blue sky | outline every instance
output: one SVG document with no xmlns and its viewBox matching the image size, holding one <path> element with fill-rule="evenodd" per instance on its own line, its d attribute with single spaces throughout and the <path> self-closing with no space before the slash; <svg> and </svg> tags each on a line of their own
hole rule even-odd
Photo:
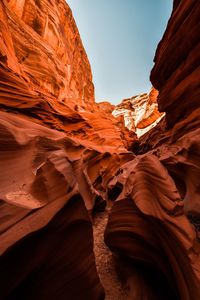
<svg viewBox="0 0 200 300">
<path fill-rule="evenodd" d="M 149 92 L 151 85 L 148 78 L 153 65 L 153 59 L 157 45 L 163 34 L 172 9 L 172 0 L 66 0 L 71 8 L 92 68 L 93 80 L 95 87 L 96 102 L 107 100 L 115 104 L 126 98 L 142 93 Z"/>
</svg>

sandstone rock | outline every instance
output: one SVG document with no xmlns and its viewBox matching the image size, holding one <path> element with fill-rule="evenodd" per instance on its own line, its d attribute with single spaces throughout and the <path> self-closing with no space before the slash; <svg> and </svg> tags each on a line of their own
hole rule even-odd
<svg viewBox="0 0 200 300">
<path fill-rule="evenodd" d="M 198 69 L 197 52 L 199 40 L 199 32 L 197 29 L 199 23 L 200 7 L 198 3 L 193 1 L 174 1 L 174 8 L 165 33 L 158 47 L 155 58 L 155 65 L 151 74 L 152 84 L 159 89 L 158 103 L 160 111 L 166 111 L 166 118 L 160 123 L 156 129 L 151 131 L 141 138 L 141 143 L 150 145 L 158 153 L 160 158 L 165 164 L 176 183 L 185 202 L 185 211 L 187 215 L 199 215 L 199 186 L 196 180 L 200 173 L 199 166 L 196 157 L 198 155 L 200 142 L 199 138 L 200 118 L 200 111 L 198 97 L 199 92 L 198 74 L 197 76 Z M 190 193 L 191 189 L 193 190 L 192 197 Z"/>
<path fill-rule="evenodd" d="M 173 181 L 166 170 L 155 156 L 148 154 L 145 156 L 129 162 L 123 166 L 123 171 L 127 175 L 119 174 L 115 180 L 123 186 L 123 190 L 115 203 L 111 212 L 107 227 L 105 234 L 105 239 L 106 243 L 114 253 L 119 253 L 121 260 L 126 259 L 129 263 L 129 270 L 128 274 L 129 282 L 133 299 L 199 299 L 199 266 L 200 262 L 199 257 L 199 245 L 197 245 L 197 236 L 195 231 L 184 214 L 184 203 L 181 199 Z"/>
<path fill-rule="evenodd" d="M 174 1 L 174 9 L 165 33 L 158 47 L 154 61 L 155 61 L 155 65 L 151 73 L 151 80 L 155 88 L 159 90 L 158 105 L 160 111 L 166 111 L 167 126 L 172 127 L 178 120 L 183 119 L 197 108 L 199 107 L 199 100 L 200 90 L 199 82 L 200 70 L 199 65 L 200 61 L 199 28 L 200 3 L 197 1 L 187 0 L 189 1 Z"/>
<path fill-rule="evenodd" d="M 200 131 L 199 84 L 198 80 L 199 64 L 198 60 L 200 7 L 197 1 L 174 1 L 174 8 L 165 33 L 158 47 L 155 58 L 155 65 L 151 74 L 151 79 L 154 87 L 159 91 L 158 102 L 158 109 L 162 112 L 166 112 L 166 116 L 152 129 L 139 139 L 140 156 L 122 166 L 121 171 L 110 183 L 113 187 L 117 184 L 121 186 L 121 192 L 113 205 L 105 235 L 105 241 L 113 252 L 118 254 L 117 262 L 120 266 L 120 274 L 123 274 L 130 289 L 130 298 L 141 299 L 187 299 L 196 300 L 200 298 L 199 292 L 200 288 L 200 249 L 199 244 L 200 216 L 199 211 L 200 196 L 198 179 L 200 175 L 199 157 L 200 149 L 199 129 Z"/>
<path fill-rule="evenodd" d="M 33 0 L 11 0 L 9 1 L 4 1 L 8 18 L 11 33 L 16 56 L 22 71 L 28 79 L 33 87 L 48 92 L 57 98 L 57 100 L 67 103 L 70 101 L 77 105 L 88 106 L 94 104 L 94 91 L 90 66 L 89 62 L 81 41 L 78 30 L 69 7 L 64 0 L 55 1 Z"/>
<path fill-rule="evenodd" d="M 110 114 L 112 106 L 106 103 L 95 105 L 90 66 L 69 8 L 64 0 L 23 0 L 0 1 L 1 24 L 0 29 L 0 177 L 0 254 L 0 296 L 1 300 L 14 299 L 104 299 L 104 292 L 97 273 L 93 249 L 92 221 L 93 213 L 104 209 L 107 202 L 114 201 L 105 235 L 106 243 L 115 254 L 130 288 L 130 297 L 137 299 L 165 299 L 200 300 L 200 258 L 199 235 L 200 191 L 198 179 L 200 175 L 199 155 L 200 147 L 200 112 L 197 104 L 198 84 L 195 78 L 197 53 L 194 42 L 198 40 L 199 6 L 195 1 L 175 1 L 173 14 L 157 53 L 152 78 L 153 84 L 159 91 L 159 107 L 167 113 L 158 125 L 140 138 L 138 149 L 141 155 L 136 156 L 125 148 L 136 139 L 134 128 L 145 131 L 159 116 L 156 103 L 157 93 L 154 88 L 149 95 L 145 94 L 124 101 L 121 106 L 122 113 L 118 120 Z M 179 89 L 187 91 L 184 104 L 189 109 L 185 113 L 177 102 Z M 127 121 L 132 131 L 125 130 L 122 118 L 126 112 L 128 117 Z M 192 29 L 190 37 L 186 24 Z M 177 45 L 184 45 L 183 53 Z M 183 32 L 188 34 L 186 41 L 183 37 Z"/>
<path fill-rule="evenodd" d="M 27 235 L 13 246 L 0 258 L 1 272 L 1 288 L 0 293 L 1 299 L 67 299 L 104 299 L 104 293 L 98 278 L 94 261 L 93 248 L 93 238 L 91 222 L 88 216 L 82 200 L 80 196 L 76 195 L 71 198 L 68 203 L 64 205 L 62 210 L 56 214 L 50 222 L 44 227 Z M 35 212 L 32 212 L 32 220 L 34 217 Z M 28 227 L 28 217 L 25 221 Z M 83 239 L 83 236 L 88 237 Z M 80 240 L 82 241 L 80 246 Z"/>
<path fill-rule="evenodd" d="M 108 182 L 118 171 L 120 165 L 135 157 L 129 153 L 121 155 L 117 153 L 117 148 L 104 150 L 96 144 L 96 148 L 87 147 L 87 142 L 81 144 L 78 140 L 67 137 L 65 133 L 50 129 L 10 113 L 1 112 L 0 125 L 1 151 L 0 156 L 1 174 L 0 193 L 1 203 L 0 224 L 1 240 L 0 251 L 1 255 L 0 264 L 3 276 L 0 292 L 1 299 L 29 298 L 34 299 L 53 299 L 58 295 L 60 300 L 69 296 L 73 299 L 103 299 L 104 295 L 95 267 L 93 251 L 92 223 L 89 215 L 95 210 L 102 210 L 105 206 L 105 200 L 109 189 Z M 84 236 L 84 242 L 81 241 Z"/>
<path fill-rule="evenodd" d="M 99 107 L 100 111 L 102 111 L 112 114 L 112 110 L 113 111 L 115 106 L 110 103 L 106 101 L 101 102 L 97 103 L 98 107 Z"/>
<path fill-rule="evenodd" d="M 149 94 L 145 94 L 133 97 L 132 98 L 123 100 L 121 104 L 117 105 L 113 111 L 113 115 L 118 118 L 122 117 L 123 122 L 128 129 L 136 132 L 137 136 L 139 137 L 152 128 L 163 118 L 163 114 L 159 113 L 157 106 L 157 101 L 158 91 L 152 88 Z"/>
<path fill-rule="evenodd" d="M 122 134 L 115 120 L 108 111 L 103 113 L 99 109 L 98 105 L 94 104 L 94 95 L 91 71 L 89 63 L 81 42 L 76 26 L 68 6 L 64 0 L 59 2 L 53 1 L 49 2 L 45 1 L 10 1 L 9 3 L 5 1 L 1 3 L 2 20 L 4 25 L 0 28 L 1 36 L 1 52 L 2 54 L 0 74 L 2 87 L 0 90 L 0 106 L 2 110 L 12 112 L 19 115 L 24 118 L 60 131 L 66 132 L 69 136 L 77 137 L 82 140 L 90 140 L 91 144 L 95 143 L 101 145 L 117 146 L 122 149 L 128 146 L 130 138 L 128 134 Z M 38 18 L 45 19 L 47 24 L 42 35 L 35 32 L 31 19 L 34 15 Z M 58 38 L 58 43 L 55 50 L 50 43 Z M 74 71 L 69 75 L 68 69 Z M 47 39 L 51 32 L 52 37 Z"/>
</svg>

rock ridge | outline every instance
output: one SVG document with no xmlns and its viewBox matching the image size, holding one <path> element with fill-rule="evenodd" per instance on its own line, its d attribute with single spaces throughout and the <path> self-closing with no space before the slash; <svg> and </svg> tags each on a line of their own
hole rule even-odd
<svg viewBox="0 0 200 300">
<path fill-rule="evenodd" d="M 111 115 L 111 107 L 105 103 L 99 105 L 95 104 L 90 66 L 69 7 L 64 0 L 2 0 L 0 4 L 1 25 L 0 30 L 0 219 L 0 298 L 4 300 L 25 299 L 37 300 L 88 299 L 101 300 L 106 299 L 105 290 L 99 276 L 99 258 L 95 261 L 94 231 L 102 235 L 95 226 L 95 215 L 109 208 L 108 221 L 103 236 L 108 249 L 100 254 L 112 256 L 122 284 L 126 286 L 125 299 L 149 299 L 200 300 L 200 246 L 199 242 L 200 196 L 199 180 L 200 172 L 200 111 L 198 99 L 198 54 L 200 7 L 197 0 L 174 1 L 174 8 L 165 33 L 158 47 L 151 76 L 153 87 L 151 96 L 143 95 L 136 99 L 148 104 L 137 119 L 138 129 L 145 129 L 159 114 L 155 100 L 158 92 L 158 109 L 167 114 L 156 126 L 140 138 L 138 156 L 126 148 L 136 139 L 134 131 L 126 131 L 122 123 Z M 129 99 L 125 104 L 130 105 Z"/>
</svg>

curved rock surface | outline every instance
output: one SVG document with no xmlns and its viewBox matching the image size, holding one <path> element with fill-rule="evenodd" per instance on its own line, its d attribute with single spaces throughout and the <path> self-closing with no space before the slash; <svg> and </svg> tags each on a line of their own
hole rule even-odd
<svg viewBox="0 0 200 300">
<path fill-rule="evenodd" d="M 93 251 L 93 241 L 91 215 L 92 211 L 97 211 L 105 208 L 105 201 L 109 190 L 108 183 L 113 174 L 117 173 L 120 165 L 132 159 L 134 155 L 126 153 L 120 155 L 114 147 L 112 151 L 109 146 L 107 152 L 100 146 L 87 146 L 87 142 L 81 144 L 79 140 L 66 137 L 65 133 L 50 129 L 10 113 L 1 112 L 0 125 L 1 148 L 0 163 L 2 172 L 0 187 L 1 208 L 0 217 L 1 244 L 0 248 L 1 258 L 0 262 L 2 279 L 0 293 L 1 299 L 29 298 L 34 299 L 53 299 L 57 296 L 61 299 L 65 299 L 67 294 L 72 299 L 103 299 L 104 295 L 96 270 Z M 55 277 L 59 278 L 58 282 L 54 284 Z M 82 241 L 82 237 L 86 237 L 84 244 Z M 31 260 L 31 264 L 26 263 Z"/>
<path fill-rule="evenodd" d="M 140 155 L 135 155 L 126 149 L 135 138 L 135 133 L 126 131 L 122 122 L 111 116 L 109 104 L 95 105 L 89 64 L 70 10 L 64 0 L 23 0 L 2 0 L 0 4 L 1 23 L 0 30 L 0 202 L 0 296 L 1 300 L 28 299 L 38 300 L 69 299 L 105 299 L 105 293 L 97 272 L 93 248 L 93 213 L 104 210 L 107 203 L 112 206 L 105 234 L 106 243 L 114 254 L 121 279 L 129 286 L 129 299 L 164 299 L 199 300 L 200 282 L 200 221 L 200 191 L 198 179 L 200 175 L 200 109 L 196 100 L 199 85 L 194 75 L 198 71 L 197 62 L 196 42 L 199 38 L 197 29 L 200 17 L 198 2 L 187 0 L 174 2 L 174 9 L 165 34 L 158 48 L 151 77 L 153 84 L 159 91 L 158 102 L 161 110 L 166 111 L 166 115 L 158 125 L 142 137 L 138 146 Z M 142 130 L 151 124 L 156 116 L 156 93 L 154 88 L 149 96 L 145 95 L 136 98 L 138 112 L 142 103 L 144 109 L 137 118 L 137 126 Z M 188 108 L 186 113 L 178 103 L 179 92 L 186 91 L 183 107 Z M 192 31 L 185 42 L 182 33 L 188 33 L 187 24 Z M 180 42 L 184 47 L 183 52 L 173 45 Z"/>
<path fill-rule="evenodd" d="M 198 63 L 199 27 L 200 7 L 198 1 L 174 1 L 174 8 L 165 33 L 158 47 L 155 58 L 155 65 L 151 74 L 151 79 L 154 86 L 159 92 L 158 101 L 158 109 L 167 114 L 158 125 L 140 138 L 139 150 L 142 155 L 138 156 L 131 162 L 127 163 L 123 171 L 124 175 L 120 174 L 112 181 L 112 185 L 117 184 L 123 188 L 117 200 L 113 205 L 105 235 L 106 243 L 114 253 L 118 254 L 117 261 L 120 269 L 119 273 L 124 276 L 129 288 L 132 299 L 199 299 L 200 281 L 199 235 L 200 223 L 199 205 L 200 201 L 199 184 L 198 179 L 200 175 L 199 161 L 200 145 L 199 131 L 200 127 L 200 111 L 198 97 L 198 90 L 200 86 L 198 80 Z"/>
<path fill-rule="evenodd" d="M 163 114 L 158 111 L 157 99 L 158 95 L 158 91 L 154 88 L 152 88 L 149 94 L 144 94 L 132 97 L 133 98 L 123 100 L 122 102 L 114 107 L 112 114 L 117 118 L 123 122 L 127 128 L 132 131 L 135 131 L 138 137 L 144 134 L 156 125 L 162 118 Z"/>
<path fill-rule="evenodd" d="M 165 33 L 157 49 L 155 59 L 155 65 L 151 73 L 151 80 L 155 88 L 159 90 L 158 105 L 160 111 L 166 111 L 167 124 L 170 128 L 178 122 L 176 121 L 183 119 L 199 107 L 199 82 L 200 70 L 199 66 L 200 62 L 200 48 L 199 27 L 200 3 L 197 1 L 190 0 L 184 1 L 175 1 L 172 15 L 170 19 Z"/>
<path fill-rule="evenodd" d="M 104 292 L 97 275 L 93 252 L 93 238 L 91 222 L 89 218 L 83 202 L 79 194 L 70 198 L 67 204 L 62 203 L 62 209 L 50 220 L 46 226 L 25 236 L 17 242 L 0 258 L 1 272 L 1 292 L 0 290 L 1 299 L 67 299 L 104 299 Z M 41 214 L 39 219 L 34 212 L 29 210 L 29 218 L 18 223 L 18 229 L 33 225 L 33 223 L 43 218 Z M 46 211 L 40 211 L 44 218 L 46 217 L 48 208 Z M 49 209 L 55 212 L 55 205 Z M 83 240 L 83 236 L 88 237 Z"/>
<path fill-rule="evenodd" d="M 55 1 L 41 0 L 9 0 L 4 1 L 16 57 L 21 71 L 32 86 L 43 91 L 48 92 L 64 103 L 71 103 L 74 105 L 89 106 L 94 103 L 94 89 L 92 81 L 92 76 L 89 62 L 81 41 L 78 30 L 69 7 L 64 0 Z"/>
<path fill-rule="evenodd" d="M 63 0 L 58 2 L 54 1 L 49 2 L 43 1 L 5 1 L 1 2 L 2 25 L 0 29 L 1 35 L 0 62 L 1 66 L 0 71 L 0 81 L 1 85 L 0 94 L 0 106 L 3 111 L 10 111 L 27 119 L 60 131 L 66 132 L 70 136 L 77 137 L 83 140 L 89 140 L 93 143 L 101 145 L 115 145 L 122 149 L 128 148 L 129 140 L 135 136 L 130 137 L 126 130 L 122 133 L 115 118 L 107 111 L 102 112 L 94 102 L 94 95 L 91 71 L 89 63 L 68 5 Z M 50 22 L 54 22 L 59 34 L 58 50 L 53 49 L 46 37 L 37 33 L 32 26 L 31 19 L 24 17 L 30 10 L 34 12 L 34 16 L 38 18 L 49 18 Z M 20 56 L 23 51 L 28 51 L 23 60 Z M 68 66 L 72 70 L 69 77 L 66 73 Z M 60 57 L 59 50 L 65 55 Z M 57 86 L 58 94 L 54 88 L 54 85 Z M 53 35 L 49 41 L 53 41 L 54 37 Z M 19 14 L 19 8 L 23 13 Z"/>
<path fill-rule="evenodd" d="M 132 286 L 132 299 L 198 299 L 199 295 L 199 269 L 200 265 L 199 254 L 199 246 L 197 240 L 197 236 L 195 231 L 184 214 L 184 203 L 180 196 L 172 179 L 157 157 L 151 154 L 143 156 L 128 163 L 124 169 L 126 176 L 120 175 L 117 178 L 118 183 L 122 184 L 124 188 L 118 199 L 113 206 L 105 235 L 105 241 L 112 251 L 117 252 L 123 259 L 128 258 L 129 269 L 133 268 L 129 275 L 130 287 Z"/>
</svg>

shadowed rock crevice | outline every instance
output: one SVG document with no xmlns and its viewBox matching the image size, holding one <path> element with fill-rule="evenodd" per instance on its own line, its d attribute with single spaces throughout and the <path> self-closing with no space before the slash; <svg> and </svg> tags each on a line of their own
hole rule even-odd
<svg viewBox="0 0 200 300">
<path fill-rule="evenodd" d="M 138 262 L 133 259 L 133 260 L 127 258 L 122 256 L 116 257 L 116 269 L 123 284 L 123 286 L 126 286 L 127 294 L 127 299 L 133 299 L 131 300 L 142 299 L 156 300 L 165 299 L 174 299 L 172 300 L 178 299 L 177 293 L 170 286 L 166 278 L 159 269 L 158 271 L 155 266 L 149 265 L 145 262 Z"/>
<path fill-rule="evenodd" d="M 69 299 L 104 299 L 104 294 L 103 289 L 100 284 L 95 265 L 93 251 L 93 245 L 92 224 L 89 218 L 81 197 L 78 195 L 71 198 L 61 211 L 57 213 L 47 226 L 23 238 L 2 255 L 0 260 L 1 268 L 1 292 L 0 290 L 1 299 L 53 299 L 57 298 L 62 299 L 66 299 L 66 295 Z M 81 248 L 79 242 L 83 235 L 87 237 L 81 243 Z"/>
<path fill-rule="evenodd" d="M 127 286 L 130 299 L 186 299 L 189 297 L 196 297 L 197 288 L 193 272 L 189 265 L 187 255 L 178 241 L 173 241 L 173 234 L 166 229 L 158 220 L 145 218 L 134 204 L 131 199 L 126 199 L 114 203 L 105 233 L 105 242 L 113 252 L 118 254 L 116 261 L 116 268 L 123 284 Z M 183 279 L 177 278 L 178 269 L 173 270 L 174 267 L 182 269 L 184 279 L 185 275 L 187 271 L 187 276 L 183 284 Z M 170 251 L 176 257 L 168 259 Z M 172 264 L 175 258 L 178 263 L 176 267 Z M 189 284 L 187 278 L 193 279 Z M 180 283 L 176 282 L 180 279 Z M 177 289 L 180 285 L 180 290 Z"/>
<path fill-rule="evenodd" d="M 127 299 L 128 292 L 124 284 L 120 280 L 116 271 L 115 264 L 112 253 L 109 249 L 104 242 L 104 234 L 108 219 L 108 215 L 111 208 L 107 208 L 104 212 L 96 214 L 94 218 L 93 228 L 94 236 L 94 251 L 97 269 L 98 275 L 99 273 L 100 280 L 105 291 L 105 300 L 111 300 L 113 299 L 118 300 L 123 300 Z"/>
<path fill-rule="evenodd" d="M 109 200 L 113 201 L 116 200 L 121 193 L 123 188 L 123 185 L 122 184 L 117 182 L 115 186 L 114 187 L 109 189 L 108 192 L 107 196 Z"/>
</svg>

